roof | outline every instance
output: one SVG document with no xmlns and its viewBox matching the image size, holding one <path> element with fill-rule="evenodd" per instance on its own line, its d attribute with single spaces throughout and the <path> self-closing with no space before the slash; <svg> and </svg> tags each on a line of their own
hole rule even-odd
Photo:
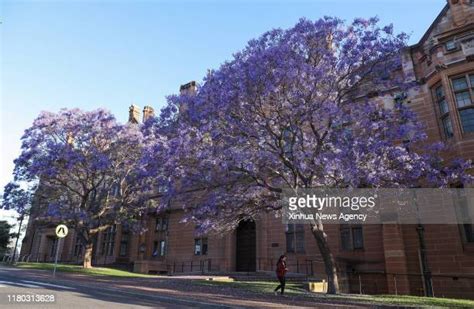
<svg viewBox="0 0 474 309">
<path fill-rule="evenodd" d="M 420 46 L 428 37 L 434 28 L 439 22 L 442 18 L 446 14 L 449 9 L 449 5 L 447 2 L 446 4 L 440 12 L 435 19 L 431 24 L 424 34 L 418 42 L 408 47 L 413 48 Z"/>
</svg>

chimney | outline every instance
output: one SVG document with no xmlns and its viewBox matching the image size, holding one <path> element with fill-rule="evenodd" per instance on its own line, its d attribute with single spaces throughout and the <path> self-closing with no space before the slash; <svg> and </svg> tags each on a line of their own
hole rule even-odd
<svg viewBox="0 0 474 309">
<path fill-rule="evenodd" d="M 134 104 L 132 104 L 129 108 L 129 122 L 132 123 L 138 124 L 140 119 L 140 110 L 138 106 Z"/>
<path fill-rule="evenodd" d="M 155 117 L 154 110 L 151 106 L 145 106 L 143 110 L 143 123 L 144 123 L 149 119 Z"/>
<path fill-rule="evenodd" d="M 180 86 L 180 94 L 183 95 L 192 95 L 196 93 L 197 89 L 196 82 L 194 81 L 192 81 L 188 83 Z"/>
</svg>

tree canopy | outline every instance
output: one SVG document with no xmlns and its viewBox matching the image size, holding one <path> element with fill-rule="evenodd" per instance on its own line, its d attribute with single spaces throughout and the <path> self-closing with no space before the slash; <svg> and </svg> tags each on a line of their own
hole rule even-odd
<svg viewBox="0 0 474 309">
<path fill-rule="evenodd" d="M 196 222 L 202 232 L 215 231 L 220 232 L 235 228 L 242 219 L 255 219 L 262 213 L 281 210 L 280 195 L 283 188 L 373 188 L 386 187 L 445 186 L 451 183 L 467 181 L 465 170 L 471 162 L 444 162 L 441 153 L 442 145 L 427 145 L 423 127 L 404 99 L 403 93 L 414 87 L 413 79 L 402 71 L 400 56 L 408 38 L 405 34 L 394 34 L 391 26 L 380 27 L 376 18 L 367 20 L 357 19 L 348 25 L 336 18 L 329 17 L 313 21 L 302 19 L 293 28 L 272 30 L 249 42 L 246 48 L 238 52 L 218 69 L 209 72 L 196 93 L 185 92 L 168 98 L 168 104 L 162 111 L 160 121 L 149 125 L 146 132 L 152 137 L 147 144 L 150 171 L 155 171 L 155 181 L 167 187 L 163 207 L 178 198 L 188 212 L 187 218 Z M 314 221 L 311 227 L 325 263 L 329 279 L 329 291 L 334 294 L 338 289 L 335 263 L 322 222 Z"/>
<path fill-rule="evenodd" d="M 36 218 L 64 223 L 75 229 L 78 236 L 86 248 L 85 266 L 90 266 L 93 238 L 97 233 L 117 223 L 132 228 L 140 228 L 139 223 L 140 215 L 146 212 L 149 205 L 145 200 L 143 176 L 141 177 L 142 134 L 137 126 L 132 124 L 119 124 L 109 112 L 100 109 L 88 112 L 77 109 L 63 109 L 57 113 L 43 112 L 25 132 L 22 138 L 22 152 L 15 162 L 14 176 L 16 183 L 8 184 L 4 199 L 4 207 L 15 205 L 16 209 L 22 209 L 23 203 L 16 203 L 23 195 L 19 193 L 20 188 L 18 184 L 35 184 L 37 189 L 32 200 L 41 211 Z"/>
</svg>

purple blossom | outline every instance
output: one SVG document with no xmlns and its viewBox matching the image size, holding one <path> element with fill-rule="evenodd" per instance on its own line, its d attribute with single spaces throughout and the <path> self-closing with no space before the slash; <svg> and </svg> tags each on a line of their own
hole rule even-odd
<svg viewBox="0 0 474 309">
<path fill-rule="evenodd" d="M 302 19 L 291 29 L 274 29 L 251 41 L 218 69 L 210 71 L 194 95 L 168 96 L 168 105 L 162 110 L 160 121 L 147 128 L 146 162 L 148 171 L 154 175 L 155 185 L 168 187 L 162 202 L 164 206 L 174 202 L 183 206 L 187 214 L 186 221 L 191 220 L 199 224 L 199 232 L 214 231 L 219 232 L 235 228 L 241 219 L 256 218 L 259 214 L 280 209 L 279 194 L 283 188 L 317 188 L 326 187 L 353 188 L 414 187 L 422 184 L 436 187 L 472 180 L 465 172 L 471 163 L 462 161 L 452 166 L 444 161 L 439 146 L 425 147 L 427 136 L 415 115 L 397 94 L 407 92 L 414 87 L 412 79 L 403 76 L 401 68 L 401 50 L 406 47 L 407 34 L 393 34 L 393 26 L 379 27 L 377 18 L 359 19 L 348 25 L 336 18 L 327 17 L 314 21 Z M 321 222 L 314 222 L 313 234 L 321 246 L 325 247 Z M 384 96 L 392 101 L 392 106 L 383 106 L 380 101 Z M 323 254 L 331 260 L 327 249 Z M 327 274 L 331 282 L 334 274 Z"/>
</svg>

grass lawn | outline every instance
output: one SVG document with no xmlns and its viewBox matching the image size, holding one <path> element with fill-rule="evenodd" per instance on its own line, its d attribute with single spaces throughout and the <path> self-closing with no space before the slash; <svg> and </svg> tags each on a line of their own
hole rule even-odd
<svg viewBox="0 0 474 309">
<path fill-rule="evenodd" d="M 273 281 L 214 281 L 202 280 L 198 280 L 194 282 L 200 285 L 215 286 L 229 286 L 235 288 L 239 288 L 259 293 L 272 293 L 278 284 L 277 280 Z M 295 295 L 307 294 L 307 291 L 302 283 L 287 282 L 285 288 L 285 293 L 288 295 Z"/>
<path fill-rule="evenodd" d="M 95 276 L 109 276 L 113 277 L 134 278 L 152 278 L 157 276 L 135 273 L 111 268 L 97 267 L 85 269 L 80 265 L 58 264 L 56 272 L 61 272 L 78 273 L 90 275 Z M 50 270 L 52 271 L 54 267 L 54 263 L 18 263 L 15 267 L 26 269 L 31 269 Z"/>
<path fill-rule="evenodd" d="M 341 298 L 347 300 L 352 300 L 376 304 L 392 304 L 404 306 L 442 307 L 453 308 L 474 308 L 474 301 L 470 300 L 461 299 L 457 299 L 429 297 L 424 297 L 404 295 L 398 295 L 400 296 L 392 295 L 337 295 L 333 296 L 328 297 Z"/>
<path fill-rule="evenodd" d="M 377 305 L 381 305 L 385 304 L 405 306 L 428 307 L 466 308 L 474 308 L 474 301 L 461 299 L 435 298 L 412 296 L 380 295 L 363 295 L 351 294 L 329 295 L 318 293 L 312 293 L 307 291 L 306 284 L 289 282 L 286 286 L 285 293 L 292 296 L 303 295 L 316 297 L 324 299 L 329 302 L 332 300 L 351 303 L 361 303 Z M 203 280 L 198 282 L 201 285 L 216 286 L 230 286 L 234 288 L 240 288 L 259 293 L 273 293 L 273 289 L 277 286 L 277 282 L 251 281 L 236 281 L 232 282 L 206 281 Z"/>
</svg>

